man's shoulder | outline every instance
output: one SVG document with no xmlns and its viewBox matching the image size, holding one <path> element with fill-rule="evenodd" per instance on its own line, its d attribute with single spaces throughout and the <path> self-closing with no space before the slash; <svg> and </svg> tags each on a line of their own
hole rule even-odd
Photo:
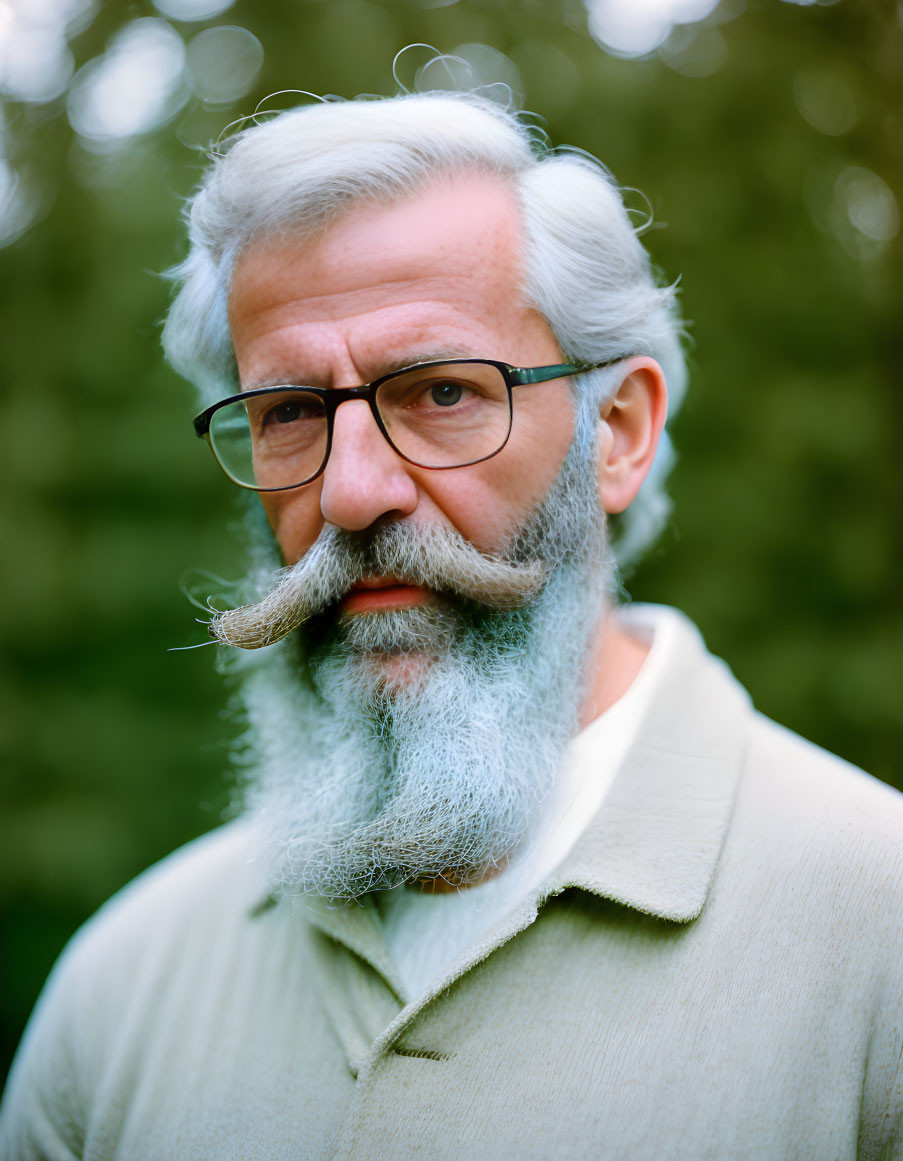
<svg viewBox="0 0 903 1161">
<path fill-rule="evenodd" d="M 899 917 L 899 887 L 903 871 L 903 794 L 860 769 L 758 713 L 753 716 L 731 832 L 766 876 L 782 877 L 789 884 L 812 880 L 835 892 L 831 903 L 839 906 L 844 895 L 870 912 L 890 909 Z"/>
<path fill-rule="evenodd" d="M 669 702 L 671 711 L 666 730 L 658 729 L 655 740 L 682 754 L 698 748 L 700 735 L 712 738 L 711 754 L 718 754 L 727 766 L 735 764 L 740 774 L 734 822 L 762 823 L 773 834 L 818 832 L 827 843 L 832 837 L 851 840 L 856 834 L 900 855 L 903 844 L 903 796 L 892 787 L 765 716 L 754 707 L 750 696 L 725 663 L 708 651 L 697 629 L 680 611 L 662 606 L 638 606 L 632 614 L 634 620 L 652 627 L 664 646 L 659 655 L 656 694 Z"/>
<path fill-rule="evenodd" d="M 254 829 L 249 819 L 241 818 L 223 824 L 188 842 L 150 866 L 113 896 L 98 913 L 98 917 L 121 908 L 141 906 L 152 908 L 156 905 L 172 906 L 172 891 L 190 896 L 195 892 L 205 893 L 213 881 L 223 884 L 223 876 L 228 879 L 228 888 L 236 889 L 245 881 L 260 884 L 253 866 L 255 851 Z"/>
<path fill-rule="evenodd" d="M 157 1022 L 176 1024 L 187 1021 L 216 965 L 225 961 L 243 933 L 246 945 L 260 926 L 248 920 L 267 892 L 253 861 L 255 846 L 252 828 L 245 822 L 232 822 L 188 844 L 150 868 L 117 893 L 75 934 L 56 964 L 38 1002 L 18 1052 L 6 1094 L 0 1152 L 19 1133 L 57 1132 L 54 1126 L 80 1124 L 94 1092 L 113 1066 L 151 1037 Z M 33 1155 L 23 1147 L 17 1155 Z"/>
<path fill-rule="evenodd" d="M 760 713 L 753 711 L 746 765 L 747 770 L 763 793 L 769 794 L 772 814 L 792 816 L 800 812 L 825 823 L 832 817 L 852 825 L 858 822 L 879 828 L 898 840 L 903 839 L 903 794 L 839 756 L 828 751 Z"/>
<path fill-rule="evenodd" d="M 146 955 L 147 949 L 184 938 L 187 932 L 227 928 L 235 925 L 266 897 L 266 888 L 254 864 L 255 844 L 253 827 L 242 819 L 226 824 L 190 842 L 151 866 L 110 898 L 74 936 L 61 963 L 88 959 L 119 963 Z"/>
</svg>

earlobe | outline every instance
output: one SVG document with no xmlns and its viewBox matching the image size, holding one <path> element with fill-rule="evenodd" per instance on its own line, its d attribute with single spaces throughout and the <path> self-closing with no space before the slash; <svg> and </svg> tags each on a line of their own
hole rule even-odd
<svg viewBox="0 0 903 1161">
<path fill-rule="evenodd" d="M 599 493 L 603 509 L 610 513 L 622 512 L 632 502 L 652 465 L 667 413 L 667 394 L 664 374 L 658 363 L 650 358 L 643 357 L 629 360 L 624 365 L 624 375 L 618 388 L 601 408 L 598 440 L 599 452 Z"/>
</svg>

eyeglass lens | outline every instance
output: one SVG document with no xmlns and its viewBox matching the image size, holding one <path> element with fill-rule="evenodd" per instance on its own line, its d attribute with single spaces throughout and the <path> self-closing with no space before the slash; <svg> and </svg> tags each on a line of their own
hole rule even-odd
<svg viewBox="0 0 903 1161">
<path fill-rule="evenodd" d="M 489 364 L 460 363 L 417 368 L 394 375 L 377 387 L 375 404 L 391 445 L 408 460 L 426 468 L 449 468 L 474 463 L 496 453 L 507 441 L 511 420 L 510 394 L 500 369 Z M 228 404 L 214 413 L 210 426 L 211 445 L 224 469 L 237 482 L 255 488 L 270 489 L 297 486 L 315 477 L 323 465 L 328 449 L 328 418 L 321 396 L 293 388 L 253 396 Z"/>
</svg>

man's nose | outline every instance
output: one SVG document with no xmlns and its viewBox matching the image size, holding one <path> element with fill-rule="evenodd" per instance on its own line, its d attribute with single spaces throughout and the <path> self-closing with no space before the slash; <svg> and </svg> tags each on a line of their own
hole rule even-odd
<svg viewBox="0 0 903 1161">
<path fill-rule="evenodd" d="M 322 515 L 327 522 L 350 531 L 364 530 L 386 515 L 405 516 L 413 514 L 418 502 L 418 489 L 408 470 L 408 465 L 391 447 L 378 427 L 368 404 L 363 400 L 349 400 L 339 406 L 335 414 L 331 451 L 322 479 L 320 502 Z"/>
</svg>

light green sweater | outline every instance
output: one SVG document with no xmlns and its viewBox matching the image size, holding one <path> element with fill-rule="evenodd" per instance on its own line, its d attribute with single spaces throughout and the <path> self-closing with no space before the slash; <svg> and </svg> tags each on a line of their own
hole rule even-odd
<svg viewBox="0 0 903 1161">
<path fill-rule="evenodd" d="M 659 693 L 598 815 L 559 870 L 423 998 L 406 1006 L 372 905 L 337 908 L 286 900 L 268 906 L 253 861 L 253 836 L 245 823 L 228 826 L 164 861 L 114 898 L 73 940 L 45 988 L 17 1058 L 0 1121 L 0 1156 L 6 1161 L 83 1157 L 96 1161 L 347 1159 L 662 1161 L 903 1159 L 903 970 L 900 875 L 903 864 L 903 805 L 894 792 L 755 714 L 741 688 L 687 625 Z"/>
</svg>

